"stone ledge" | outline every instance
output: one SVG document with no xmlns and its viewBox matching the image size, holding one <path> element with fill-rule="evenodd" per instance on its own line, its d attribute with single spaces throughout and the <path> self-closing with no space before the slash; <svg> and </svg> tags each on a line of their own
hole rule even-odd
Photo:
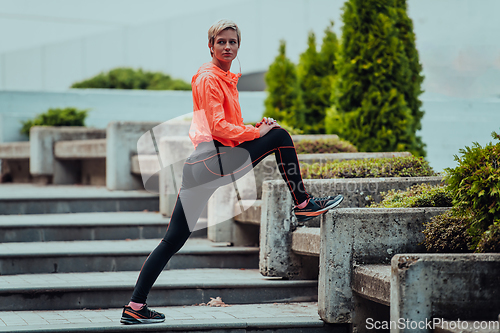
<svg viewBox="0 0 500 333">
<path fill-rule="evenodd" d="M 55 142 L 54 147 L 54 156 L 59 159 L 87 159 L 102 158 L 106 158 L 106 139 L 89 139 L 87 140 L 81 140 L 61 141 Z"/>
<path fill-rule="evenodd" d="M 12 142 L 10 143 L 0 143 L 0 159 L 30 159 L 30 142 Z"/>
</svg>

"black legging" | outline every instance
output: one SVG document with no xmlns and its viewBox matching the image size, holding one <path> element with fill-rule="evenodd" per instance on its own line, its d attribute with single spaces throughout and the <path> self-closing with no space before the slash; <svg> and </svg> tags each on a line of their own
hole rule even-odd
<svg viewBox="0 0 500 333">
<path fill-rule="evenodd" d="M 196 223 L 213 192 L 219 187 L 230 183 L 246 174 L 265 157 L 274 152 L 280 173 L 287 184 L 296 206 L 306 200 L 309 196 L 305 190 L 300 172 L 299 164 L 293 141 L 288 132 L 280 127 L 272 129 L 264 136 L 251 141 L 244 142 L 235 147 L 224 146 L 218 141 L 199 144 L 196 150 L 184 163 L 182 183 L 166 234 L 160 243 L 145 261 L 138 278 L 131 301 L 138 303 L 145 303 L 148 294 L 155 281 L 170 259 L 184 244 L 192 232 Z"/>
</svg>

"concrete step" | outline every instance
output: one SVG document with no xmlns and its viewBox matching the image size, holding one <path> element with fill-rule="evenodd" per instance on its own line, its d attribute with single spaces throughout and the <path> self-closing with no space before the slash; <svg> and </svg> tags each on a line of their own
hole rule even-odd
<svg viewBox="0 0 500 333">
<path fill-rule="evenodd" d="M 65 213 L 98 212 L 137 211 L 159 211 L 159 198 L 157 194 L 149 193 L 145 191 L 110 191 L 104 187 L 81 185 L 46 185 L 24 184 L 0 184 L 0 214 L 4 215 L 11 214 L 54 214 Z"/>
<path fill-rule="evenodd" d="M 162 271 L 148 297 L 148 305 L 153 306 L 189 305 L 210 302 L 210 297 L 220 296 L 227 304 L 241 304 L 283 302 L 317 301 L 317 280 L 283 280 L 279 278 L 263 277 L 257 269 L 178 269 Z M 139 273 L 138 271 L 128 272 L 32 274 L 0 276 L 0 311 L 37 310 L 90 309 L 121 307 L 129 301 Z"/>
<path fill-rule="evenodd" d="M 298 332 L 315 333 L 325 332 L 348 333 L 348 324 L 342 324 L 333 325 L 324 323 L 317 314 L 318 306 L 316 302 L 300 302 L 298 303 L 242 304 L 230 304 L 224 307 L 216 307 L 196 305 L 184 306 L 158 307 L 153 309 L 165 313 L 166 319 L 164 323 L 145 325 L 124 325 L 119 323 L 122 309 L 118 308 L 101 310 L 32 311 L 26 311 L 0 312 L 0 332 L 35 333 L 53 333 L 69 332 L 73 333 L 96 332 L 169 332 L 173 331 L 192 332 L 269 332 L 292 333 Z"/>
<path fill-rule="evenodd" d="M 13 242 L 34 242 L 57 241 L 88 240 L 114 240 L 137 239 L 151 239 L 162 238 L 165 234 L 170 219 L 163 217 L 160 213 L 152 212 L 108 212 L 106 213 L 83 213 L 49 214 L 7 215 L 0 215 L 0 243 Z M 190 237 L 207 237 L 207 220 L 201 217 L 195 227 L 194 231 Z"/>
<path fill-rule="evenodd" d="M 90 241 L 55 242 L 9 243 L 0 244 L 0 275 L 39 273 L 97 272 L 106 271 L 129 271 L 140 270 L 146 258 L 159 243 L 160 239 L 150 240 Z M 182 248 L 171 259 L 167 265 L 167 269 L 208 268 L 258 268 L 259 256 L 259 247 L 239 247 L 227 246 L 227 243 L 214 243 L 207 239 L 195 238 L 190 238 Z"/>
</svg>

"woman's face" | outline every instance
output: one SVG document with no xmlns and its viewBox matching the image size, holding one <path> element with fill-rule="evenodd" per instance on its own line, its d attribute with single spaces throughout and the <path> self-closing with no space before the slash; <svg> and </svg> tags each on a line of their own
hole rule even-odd
<svg viewBox="0 0 500 333">
<path fill-rule="evenodd" d="M 238 51 L 239 46 L 238 43 L 238 39 L 236 31 L 233 29 L 229 28 L 224 30 L 217 35 L 214 40 L 213 51 L 213 56 L 221 62 L 231 62 L 236 58 Z"/>
</svg>

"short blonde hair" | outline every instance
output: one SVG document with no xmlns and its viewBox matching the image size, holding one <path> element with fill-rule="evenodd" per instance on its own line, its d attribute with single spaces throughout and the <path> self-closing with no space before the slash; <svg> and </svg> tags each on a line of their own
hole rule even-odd
<svg viewBox="0 0 500 333">
<path fill-rule="evenodd" d="M 240 30 L 236 24 L 232 21 L 228 19 L 221 19 L 210 27 L 208 31 L 208 37 L 209 45 L 212 46 L 214 45 L 215 37 L 221 32 L 226 29 L 232 29 L 236 31 L 237 35 L 238 42 L 238 46 L 240 46 L 241 38 L 241 34 Z"/>
</svg>

